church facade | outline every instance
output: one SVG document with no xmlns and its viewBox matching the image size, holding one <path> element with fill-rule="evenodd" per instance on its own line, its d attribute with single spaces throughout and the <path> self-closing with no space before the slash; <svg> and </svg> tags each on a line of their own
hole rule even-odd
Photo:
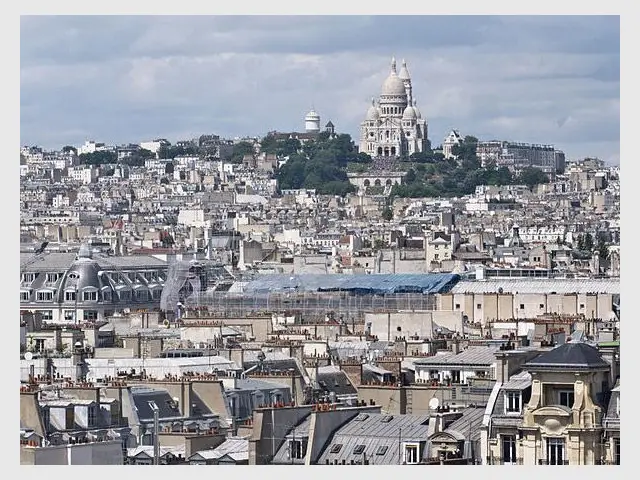
<svg viewBox="0 0 640 480">
<path fill-rule="evenodd" d="M 396 61 L 392 58 L 390 74 L 383 84 L 378 101 L 372 98 L 372 103 L 367 112 L 365 119 L 361 124 L 360 152 L 366 153 L 372 157 L 392 157 L 407 156 L 417 152 L 422 152 L 428 150 L 428 129 L 427 122 L 418 109 L 412 90 L 410 74 L 403 59 L 399 74 L 396 70 Z"/>
</svg>

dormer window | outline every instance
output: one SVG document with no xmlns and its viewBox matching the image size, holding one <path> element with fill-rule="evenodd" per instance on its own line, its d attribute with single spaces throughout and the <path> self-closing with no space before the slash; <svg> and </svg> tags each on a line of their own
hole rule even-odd
<svg viewBox="0 0 640 480">
<path fill-rule="evenodd" d="M 53 283 L 57 282 L 60 276 L 60 274 L 58 273 L 47 273 L 46 276 L 46 281 L 52 283 Z"/>
<path fill-rule="evenodd" d="M 305 442 L 301 440 L 289 440 L 289 455 L 291 459 L 303 459 L 306 453 Z"/>
<path fill-rule="evenodd" d="M 65 301 L 75 301 L 76 299 L 76 291 L 74 290 L 67 290 L 69 291 L 65 291 Z"/>
<path fill-rule="evenodd" d="M 53 292 L 50 290 L 42 290 L 37 292 L 36 296 L 36 300 L 40 302 L 45 302 L 52 301 L 53 299 Z"/>
<path fill-rule="evenodd" d="M 36 277 L 36 274 L 34 273 L 23 273 L 22 278 L 23 282 L 30 283 L 34 281 Z"/>
<path fill-rule="evenodd" d="M 419 464 L 420 460 L 420 445 L 417 443 L 404 443 L 404 463 L 409 465 L 414 464 Z"/>
<path fill-rule="evenodd" d="M 507 391 L 505 394 L 505 414 L 520 414 L 521 412 L 522 398 L 521 391 Z"/>
<path fill-rule="evenodd" d="M 25 302 L 29 300 L 30 296 L 30 292 L 28 291 L 20 291 L 20 300 L 21 302 Z"/>
<path fill-rule="evenodd" d="M 94 302 L 98 300 L 98 292 L 95 290 L 91 290 L 89 291 L 84 291 L 83 294 L 83 301 L 92 301 Z"/>
</svg>

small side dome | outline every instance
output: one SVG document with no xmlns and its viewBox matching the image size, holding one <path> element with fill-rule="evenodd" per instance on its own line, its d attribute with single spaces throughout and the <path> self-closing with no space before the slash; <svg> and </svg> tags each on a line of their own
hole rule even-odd
<svg viewBox="0 0 640 480">
<path fill-rule="evenodd" d="M 380 115 L 379 111 L 375 104 L 375 101 L 372 97 L 372 103 L 367 112 L 366 119 L 368 121 L 374 121 L 379 119 Z"/>
<path fill-rule="evenodd" d="M 420 110 L 418 109 L 416 100 L 414 98 L 413 103 L 413 108 L 417 118 L 419 119 L 423 118 L 422 117 Z"/>
<path fill-rule="evenodd" d="M 403 115 L 403 120 L 416 120 L 417 116 L 415 110 L 412 106 L 408 105 L 405 109 Z"/>
</svg>

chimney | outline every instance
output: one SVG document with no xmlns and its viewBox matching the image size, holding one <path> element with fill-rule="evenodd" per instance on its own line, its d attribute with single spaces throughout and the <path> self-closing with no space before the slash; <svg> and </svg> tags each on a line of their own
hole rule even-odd
<svg viewBox="0 0 640 480">
<path fill-rule="evenodd" d="M 340 368 L 346 375 L 349 379 L 352 384 L 357 387 L 362 384 L 362 363 L 358 360 L 345 360 L 340 363 Z"/>
</svg>

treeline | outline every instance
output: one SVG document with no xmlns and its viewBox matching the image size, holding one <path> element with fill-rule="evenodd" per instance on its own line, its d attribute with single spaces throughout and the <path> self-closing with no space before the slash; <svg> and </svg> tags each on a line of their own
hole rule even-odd
<svg viewBox="0 0 640 480">
<path fill-rule="evenodd" d="M 476 186 L 483 185 L 500 185 L 522 184 L 532 188 L 536 185 L 550 182 L 548 176 L 539 169 L 532 167 L 523 169 L 519 175 L 513 175 L 507 167 L 497 168 L 494 162 L 489 162 L 484 168 L 476 155 L 476 147 L 478 140 L 472 136 L 467 136 L 462 143 L 453 147 L 452 152 L 458 159 L 445 159 L 441 154 L 430 152 L 415 154 L 408 158 L 412 165 L 406 175 L 403 185 L 395 185 L 392 190 L 392 196 L 409 198 L 430 197 L 450 197 L 467 195 L 475 192 Z"/>
<path fill-rule="evenodd" d="M 346 169 L 347 163 L 368 163 L 372 161 L 368 155 L 357 152 L 350 135 L 342 134 L 332 137 L 326 132 L 321 132 L 316 140 L 306 142 L 302 145 L 298 144 L 295 152 L 290 153 L 288 161 L 278 170 L 277 175 L 279 189 L 298 189 L 302 188 L 315 189 L 320 194 L 343 195 L 354 192 L 355 188 L 348 180 Z M 281 148 L 293 148 L 293 142 L 286 140 L 280 142 L 268 136 L 262 142 L 273 152 L 277 152 Z"/>
</svg>

